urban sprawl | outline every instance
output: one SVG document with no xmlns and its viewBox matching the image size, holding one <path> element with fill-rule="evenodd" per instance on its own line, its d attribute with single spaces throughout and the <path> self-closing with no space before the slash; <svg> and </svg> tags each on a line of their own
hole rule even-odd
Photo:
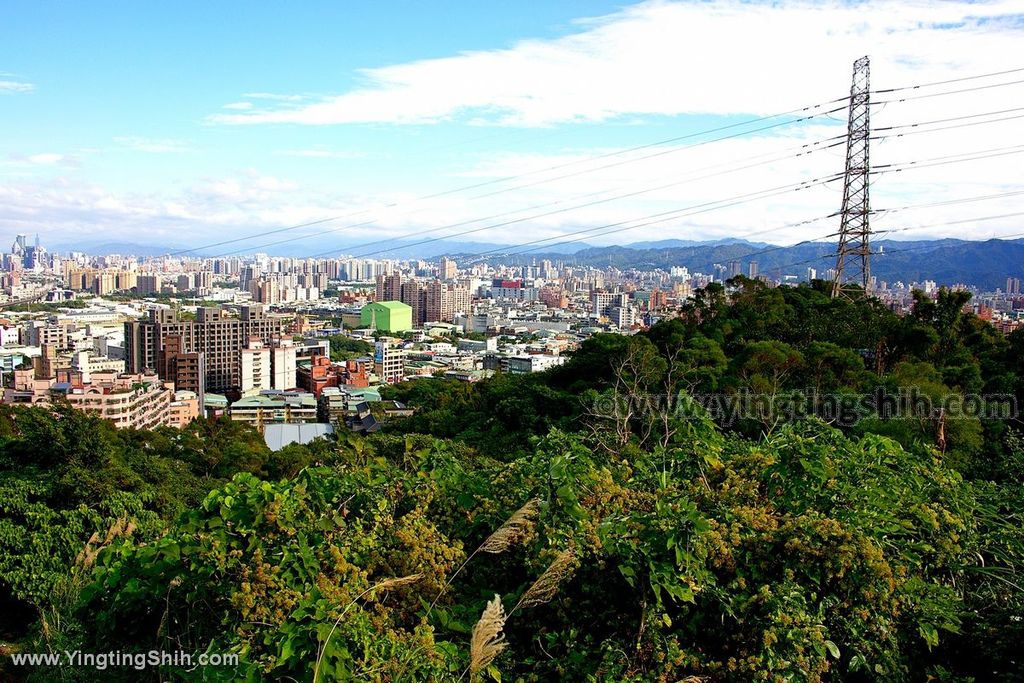
<svg viewBox="0 0 1024 683">
<path fill-rule="evenodd" d="M 682 266 L 647 271 L 589 268 L 558 260 L 539 259 L 526 266 L 442 258 L 430 261 L 357 258 L 288 258 L 257 254 L 241 257 L 204 258 L 187 255 L 149 257 L 53 253 L 21 234 L 3 259 L 0 329 L 0 362 L 4 404 L 46 404 L 64 400 L 73 407 L 101 415 L 121 427 L 185 426 L 198 416 L 224 416 L 256 426 L 272 448 L 309 441 L 339 428 L 372 433 L 391 416 L 409 414 L 404 404 L 381 400 L 380 385 L 438 376 L 472 383 L 497 372 L 534 373 L 561 364 L 582 340 L 598 332 L 632 334 L 676 314 L 697 291 L 716 281 L 731 289 L 756 280 L 771 288 L 832 279 L 832 273 L 762 274 L 755 260 L 716 264 L 712 273 L 692 273 Z M 972 291 L 970 310 L 1008 334 L 1021 324 L 1024 307 L 1020 278 L 1008 274 L 1005 290 L 981 291 L 965 282 L 948 287 Z M 911 309 L 915 289 L 936 296 L 937 282 L 871 282 L 874 295 L 899 314 Z"/>
</svg>

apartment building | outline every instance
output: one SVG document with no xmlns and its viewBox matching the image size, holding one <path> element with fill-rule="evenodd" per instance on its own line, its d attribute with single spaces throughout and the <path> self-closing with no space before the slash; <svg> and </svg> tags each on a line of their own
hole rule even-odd
<svg viewBox="0 0 1024 683">
<path fill-rule="evenodd" d="M 240 389 L 243 396 L 252 395 L 271 388 L 271 364 L 270 349 L 266 347 L 258 337 L 250 337 L 247 346 L 241 350 L 241 382 Z"/>
<path fill-rule="evenodd" d="M 262 432 L 264 427 L 269 424 L 296 424 L 317 422 L 317 400 L 313 395 L 305 392 L 283 392 L 268 390 L 256 395 L 244 397 L 229 406 L 228 411 L 231 419 L 252 425 Z"/>
<path fill-rule="evenodd" d="M 440 278 L 443 280 L 451 280 L 455 278 L 457 274 L 457 263 L 452 259 L 443 256 L 440 260 L 438 273 Z"/>
<path fill-rule="evenodd" d="M 242 350 L 253 336 L 269 347 L 274 338 L 282 335 L 284 324 L 281 317 L 268 315 L 261 306 L 242 306 L 237 317 L 230 315 L 225 308 L 200 308 L 194 321 L 182 320 L 175 311 L 168 309 L 157 309 L 150 311 L 150 319 L 125 323 L 125 349 L 128 371 L 139 372 L 147 368 L 155 369 L 166 379 L 172 379 L 170 359 L 183 354 L 202 354 L 205 376 L 205 390 L 219 393 L 239 391 L 242 384 Z M 197 358 L 190 361 L 194 366 L 201 363 Z M 169 357 L 164 351 L 165 347 L 172 352 Z M 173 342 L 167 341 L 173 337 L 179 338 Z"/>
<path fill-rule="evenodd" d="M 405 350 L 396 346 L 397 339 L 381 338 L 375 344 L 374 369 L 381 382 L 390 384 L 404 381 Z"/>
<path fill-rule="evenodd" d="M 126 374 L 113 371 L 95 372 L 88 383 L 82 381 L 82 372 L 75 370 L 60 370 L 57 374 L 57 380 L 49 388 L 50 397 L 64 397 L 73 408 L 97 415 L 112 422 L 119 428 L 152 429 L 159 426 L 171 424 L 171 403 L 174 392 L 173 385 L 162 381 L 155 373 Z"/>
<path fill-rule="evenodd" d="M 69 289 L 76 291 L 90 291 L 100 296 L 117 291 L 128 290 L 136 287 L 138 274 L 134 271 L 110 269 L 97 270 L 93 269 L 81 269 L 69 268 L 65 274 L 65 280 Z"/>
<path fill-rule="evenodd" d="M 426 286 L 425 304 L 426 308 L 425 322 L 453 322 L 456 313 L 464 313 L 470 310 L 470 294 L 468 288 L 457 284 L 445 283 L 438 281 L 433 281 Z"/>
<path fill-rule="evenodd" d="M 192 391 L 183 391 L 179 390 L 174 392 L 173 398 L 169 405 L 168 424 L 173 427 L 179 428 L 183 428 L 200 415 L 201 406 L 198 395 Z"/>
<path fill-rule="evenodd" d="M 71 360 L 71 367 L 81 371 L 85 382 L 89 382 L 93 373 L 102 372 L 110 372 L 123 373 L 125 370 L 125 364 L 123 360 L 112 359 L 98 355 L 89 350 L 82 350 L 72 353 Z"/>
<path fill-rule="evenodd" d="M 400 301 L 402 294 L 402 276 L 397 273 L 389 275 L 378 275 L 376 282 L 376 301 Z"/>
</svg>

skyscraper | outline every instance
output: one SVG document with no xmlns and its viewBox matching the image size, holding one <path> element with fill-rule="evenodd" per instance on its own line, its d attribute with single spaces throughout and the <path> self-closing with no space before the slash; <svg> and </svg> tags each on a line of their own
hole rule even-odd
<svg viewBox="0 0 1024 683">
<path fill-rule="evenodd" d="M 442 257 L 440 260 L 439 277 L 443 280 L 451 280 L 455 278 L 457 274 L 457 265 L 455 261 L 446 257 Z"/>
</svg>

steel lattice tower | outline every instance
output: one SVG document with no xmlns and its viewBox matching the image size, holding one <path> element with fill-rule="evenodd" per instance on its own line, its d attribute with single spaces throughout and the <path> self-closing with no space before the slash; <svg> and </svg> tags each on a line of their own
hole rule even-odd
<svg viewBox="0 0 1024 683">
<path fill-rule="evenodd" d="M 854 62 L 852 84 L 850 94 L 844 186 L 838 247 L 832 291 L 832 297 L 861 291 L 866 294 L 870 287 L 870 234 L 869 169 L 870 110 L 869 59 L 866 55 Z"/>
</svg>

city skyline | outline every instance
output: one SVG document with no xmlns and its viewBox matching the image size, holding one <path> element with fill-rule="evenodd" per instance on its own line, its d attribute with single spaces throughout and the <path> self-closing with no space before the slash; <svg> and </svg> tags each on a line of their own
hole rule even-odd
<svg viewBox="0 0 1024 683">
<path fill-rule="evenodd" d="M 51 245 L 100 240 L 185 249 L 339 216 L 323 225 L 234 242 L 220 251 L 272 252 L 275 241 L 311 255 L 370 240 L 476 231 L 462 240 L 505 245 L 613 224 L 842 172 L 842 148 L 819 145 L 800 157 L 791 150 L 845 133 L 845 112 L 819 108 L 814 119 L 787 126 L 784 118 L 698 135 L 793 108 L 834 101 L 848 91 L 851 60 L 869 51 L 875 88 L 882 90 L 1012 71 L 1002 58 L 1024 34 L 1024 17 L 1011 3 L 849 4 L 659 2 L 627 5 L 559 3 L 528 13 L 454 3 L 441 9 L 400 5 L 400 12 L 309 4 L 289 15 L 267 8 L 224 5 L 177 14 L 149 7 L 69 9 L 43 3 L 19 9 L 0 33 L 7 50 L 0 52 L 0 121 L 11 134 L 0 148 L 0 241 L 38 232 Z M 968 163 L 941 163 L 880 176 L 873 187 L 874 207 L 919 207 L 877 221 L 879 229 L 916 229 L 904 237 L 997 237 L 1019 231 L 1016 216 L 971 223 L 972 218 L 1010 215 L 1018 205 L 1008 181 L 1020 160 L 1006 144 L 1023 126 L 1015 104 L 1020 71 L 925 91 L 965 90 L 962 94 L 898 101 L 876 107 L 877 129 L 954 119 L 926 135 L 904 129 L 872 144 L 875 167 L 992 150 L 1004 152 Z M 830 232 L 833 223 L 820 218 L 840 208 L 841 185 L 833 182 L 611 235 L 583 236 L 591 244 L 622 244 L 645 240 L 742 238 L 784 244 Z M 983 203 L 931 206 L 945 199 L 993 197 Z M 671 139 L 677 141 L 622 155 L 620 151 Z M 237 30 L 218 28 L 235 19 Z"/>
</svg>

